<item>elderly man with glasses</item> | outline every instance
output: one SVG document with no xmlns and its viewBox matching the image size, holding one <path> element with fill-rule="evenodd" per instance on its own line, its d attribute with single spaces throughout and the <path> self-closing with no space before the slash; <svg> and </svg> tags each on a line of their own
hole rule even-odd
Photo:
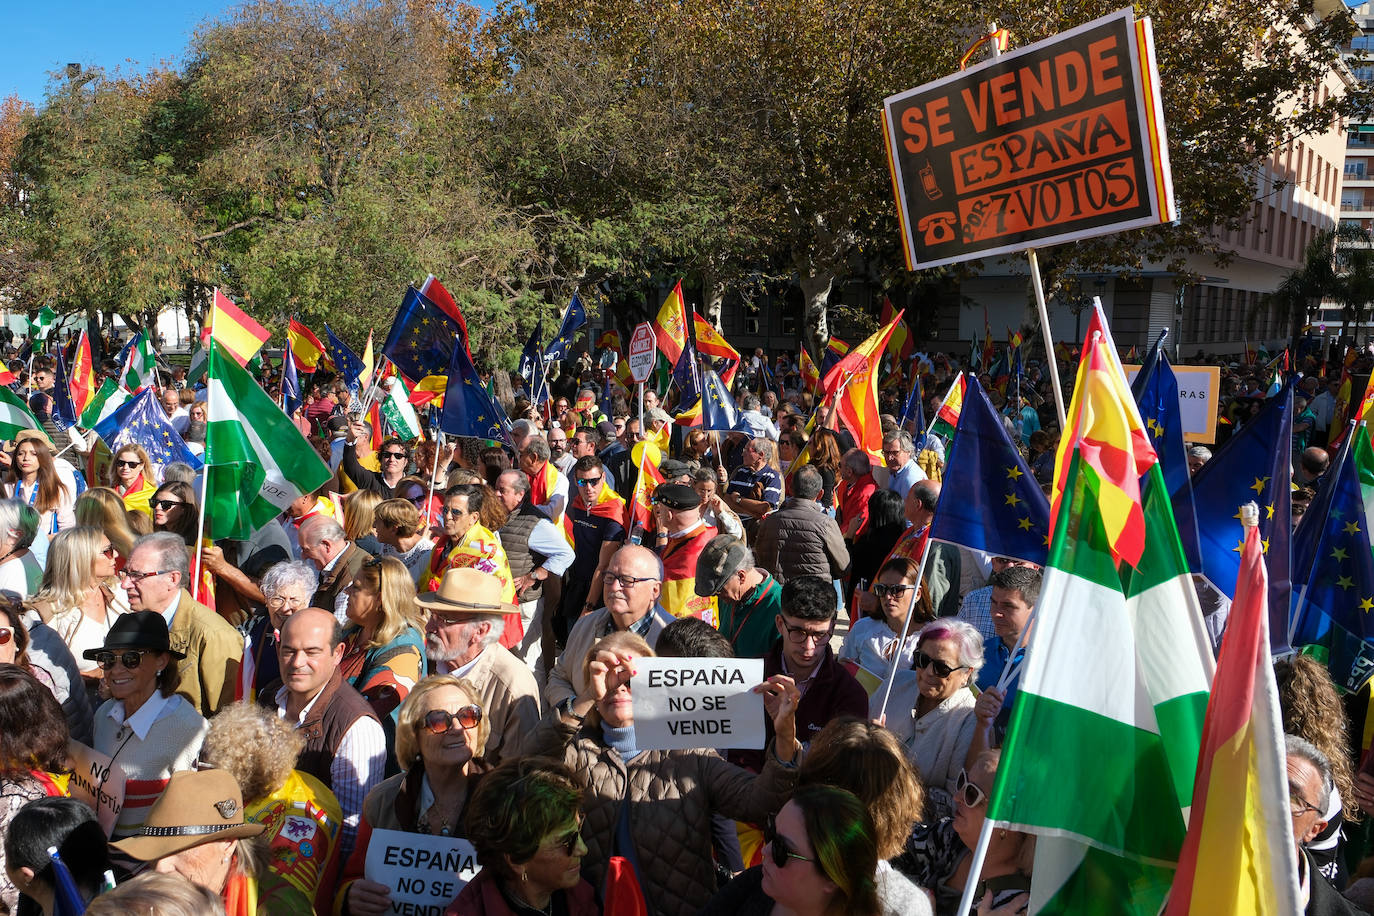
<svg viewBox="0 0 1374 916">
<path fill-rule="evenodd" d="M 568 635 L 566 648 L 549 674 L 544 693 L 546 705 L 566 711 L 587 686 L 583 674 L 583 663 L 592 645 L 612 632 L 632 630 L 653 647 L 663 629 L 675 619 L 659 602 L 663 579 L 663 565 L 658 556 L 648 549 L 637 545 L 626 545 L 619 548 L 610 559 L 603 576 L 605 606 L 581 617 Z"/>
</svg>

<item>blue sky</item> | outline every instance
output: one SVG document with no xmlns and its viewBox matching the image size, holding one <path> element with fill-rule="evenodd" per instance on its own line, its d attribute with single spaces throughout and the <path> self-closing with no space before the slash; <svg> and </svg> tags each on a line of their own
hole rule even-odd
<svg viewBox="0 0 1374 916">
<path fill-rule="evenodd" d="M 0 5 L 4 17 L 6 37 L 0 60 L 0 98 L 14 93 L 38 106 L 43 99 L 50 71 L 60 69 L 70 62 L 113 69 L 141 71 L 164 60 L 180 65 L 196 26 L 236 4 L 229 0 L 53 0 L 44 3 L 31 0 L 3 0 Z"/>
</svg>

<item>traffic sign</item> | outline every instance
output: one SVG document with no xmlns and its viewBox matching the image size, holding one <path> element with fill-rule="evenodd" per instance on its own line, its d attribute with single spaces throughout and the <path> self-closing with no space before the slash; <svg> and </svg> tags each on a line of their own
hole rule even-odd
<svg viewBox="0 0 1374 916">
<path fill-rule="evenodd" d="M 630 340 L 628 362 L 631 375 L 634 382 L 641 384 L 647 381 L 653 370 L 656 354 L 656 339 L 650 323 L 644 322 L 635 327 Z"/>
</svg>

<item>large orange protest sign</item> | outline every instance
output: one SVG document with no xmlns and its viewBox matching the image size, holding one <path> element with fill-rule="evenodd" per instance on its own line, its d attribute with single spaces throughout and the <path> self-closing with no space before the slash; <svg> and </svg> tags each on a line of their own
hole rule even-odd
<svg viewBox="0 0 1374 916">
<path fill-rule="evenodd" d="M 884 100 L 883 125 L 908 267 L 914 270 L 1111 233 L 1176 220 L 1150 20 L 1137 20 L 1129 8 Z"/>
</svg>

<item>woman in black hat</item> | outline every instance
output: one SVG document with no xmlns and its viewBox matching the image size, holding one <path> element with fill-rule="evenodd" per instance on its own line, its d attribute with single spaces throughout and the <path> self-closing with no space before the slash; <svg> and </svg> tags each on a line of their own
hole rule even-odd
<svg viewBox="0 0 1374 916">
<path fill-rule="evenodd" d="M 179 682 L 175 661 L 185 656 L 170 649 L 168 627 L 162 615 L 148 610 L 124 615 L 111 628 L 101 648 L 84 651 L 83 656 L 98 663 L 111 698 L 96 711 L 94 749 L 111 757 L 124 776 L 123 803 L 114 831 L 116 839 L 137 834 L 153 801 L 161 794 L 173 772 L 192 769 L 208 727 L 193 705 L 176 693 Z"/>
</svg>

